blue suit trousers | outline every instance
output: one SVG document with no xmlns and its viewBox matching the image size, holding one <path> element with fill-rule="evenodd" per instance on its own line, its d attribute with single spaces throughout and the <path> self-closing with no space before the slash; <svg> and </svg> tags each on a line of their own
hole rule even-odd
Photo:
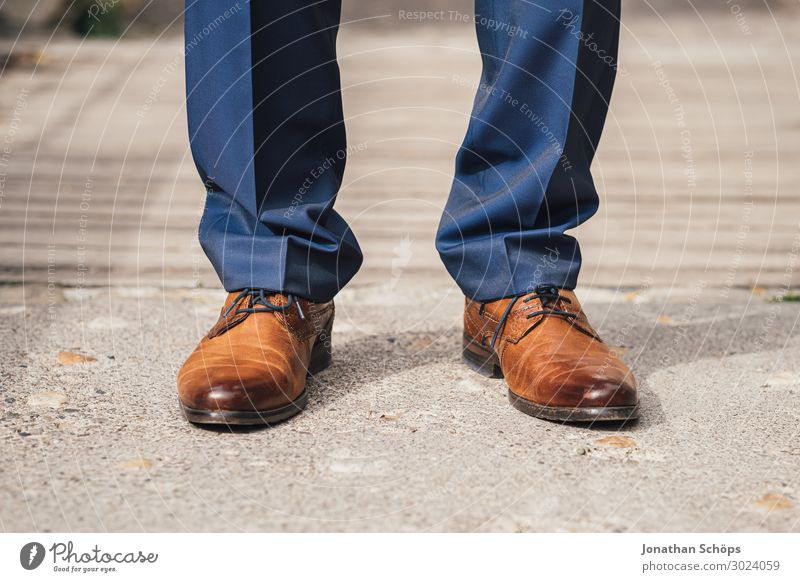
<svg viewBox="0 0 800 582">
<path fill-rule="evenodd" d="M 346 142 L 336 50 L 341 0 L 187 0 L 185 32 L 187 99 L 191 150 L 208 194 L 199 232 L 200 243 L 228 291 L 254 287 L 298 295 L 318 302 L 329 300 L 357 273 L 363 257 L 353 232 L 334 208 L 345 165 Z M 590 218 L 599 207 L 590 167 L 604 123 L 616 72 L 620 0 L 574 0 L 535 2 L 512 0 L 475 0 L 475 23 L 484 68 L 466 136 L 457 155 L 453 185 L 437 232 L 436 247 L 449 273 L 469 298 L 487 300 L 522 294 L 543 283 L 573 289 L 582 263 L 578 242 L 564 232 Z"/>
</svg>

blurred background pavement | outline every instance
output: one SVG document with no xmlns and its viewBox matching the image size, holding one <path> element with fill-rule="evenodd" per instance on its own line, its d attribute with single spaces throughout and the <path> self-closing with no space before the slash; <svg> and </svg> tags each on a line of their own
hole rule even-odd
<svg viewBox="0 0 800 582">
<path fill-rule="evenodd" d="M 800 198 L 796 194 L 799 150 L 798 85 L 794 64 L 799 51 L 795 27 L 783 25 L 797 18 L 796 10 L 774 13 L 755 2 L 730 4 L 736 8 L 695 11 L 718 3 L 694 3 L 676 11 L 676 2 L 626 2 L 622 42 L 622 69 L 594 173 L 603 199 L 599 215 L 576 231 L 585 253 L 584 285 L 628 288 L 648 284 L 689 287 L 702 280 L 706 285 L 749 288 L 797 285 L 798 275 L 786 273 L 787 259 L 797 244 Z M 149 284 L 173 286 L 216 285 L 216 277 L 194 241 L 204 197 L 187 148 L 180 41 L 180 2 L 119 1 L 108 11 L 113 24 L 94 23 L 100 31 L 127 31 L 119 38 L 94 33 L 86 40 L 69 32 L 83 23 L 76 8 L 64 16 L 61 2 L 39 2 L 21 36 L 9 33 L 0 44 L 3 68 L 0 129 L 8 150 L 3 157 L 0 276 L 7 281 L 54 281 L 60 284 Z M 480 64 L 472 24 L 461 19 L 470 14 L 470 2 L 460 0 L 408 3 L 394 1 L 367 3 L 346 2 L 339 46 L 350 145 L 360 146 L 351 157 L 337 208 L 347 217 L 367 252 L 365 268 L 353 285 L 384 283 L 401 262 L 404 275 L 447 280 L 433 249 L 433 235 L 449 186 L 455 153 L 466 126 Z M 422 7 L 445 10 L 445 20 L 418 22 L 399 17 L 402 11 Z M 4 3 L 5 27 L 21 22 L 29 2 Z"/>
</svg>

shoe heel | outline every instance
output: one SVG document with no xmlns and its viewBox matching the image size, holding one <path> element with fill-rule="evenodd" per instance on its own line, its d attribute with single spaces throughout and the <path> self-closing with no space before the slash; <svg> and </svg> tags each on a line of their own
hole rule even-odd
<svg viewBox="0 0 800 582">
<path fill-rule="evenodd" d="M 312 349 L 308 371 L 308 375 L 312 375 L 322 371 L 330 366 L 332 362 L 332 332 L 333 318 L 332 316 L 318 336 Z"/>
<path fill-rule="evenodd" d="M 492 378 L 504 378 L 503 373 L 497 356 L 494 352 L 475 342 L 471 339 L 465 336 L 463 345 L 462 358 L 463 362 L 474 371 L 485 377 Z"/>
</svg>

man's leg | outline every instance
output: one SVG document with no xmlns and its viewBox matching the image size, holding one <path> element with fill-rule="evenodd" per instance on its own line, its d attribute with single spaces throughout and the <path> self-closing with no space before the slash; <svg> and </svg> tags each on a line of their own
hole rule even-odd
<svg viewBox="0 0 800 582">
<path fill-rule="evenodd" d="M 333 297 L 356 272 L 361 262 L 360 249 L 344 221 L 332 208 L 344 172 L 345 138 L 335 46 L 340 9 L 339 0 L 188 0 L 186 15 L 187 97 L 191 145 L 197 167 L 207 187 L 207 201 L 200 227 L 200 241 L 229 294 L 217 322 L 185 362 L 178 375 L 178 394 L 186 419 L 199 424 L 273 424 L 295 415 L 307 404 L 306 378 L 328 366 L 331 359 L 331 330 L 334 314 Z"/>
<path fill-rule="evenodd" d="M 476 1 L 476 20 L 484 70 L 467 136 L 458 156 L 455 180 L 437 238 L 437 246 L 445 264 L 467 297 L 464 318 L 464 360 L 483 374 L 506 377 L 511 404 L 527 414 L 555 421 L 627 420 L 638 416 L 637 386 L 630 370 L 602 341 L 588 321 L 574 293 L 581 261 L 577 241 L 564 233 L 592 216 L 598 208 L 598 198 L 589 170 L 600 137 L 615 76 L 619 26 L 619 0 L 569 0 L 558 3 Z"/>
<path fill-rule="evenodd" d="M 246 288 L 261 288 L 293 294 L 320 302 L 330 300 L 355 273 L 361 264 L 361 252 L 351 230 L 332 207 L 344 172 L 346 145 L 335 47 L 341 0 L 288 0 L 281 2 L 247 2 L 243 0 L 186 0 L 186 54 L 187 100 L 191 147 L 197 167 L 207 187 L 207 201 L 200 227 L 200 242 L 228 291 Z"/>
<path fill-rule="evenodd" d="M 483 73 L 468 131 L 456 163 L 456 175 L 437 238 L 437 247 L 446 267 L 468 297 L 482 301 L 524 293 L 543 283 L 569 289 L 575 288 L 581 261 L 577 240 L 563 233 L 594 215 L 599 202 L 589 170 L 604 123 L 616 71 L 619 24 L 619 0 L 569 0 L 557 3 L 511 2 L 476 0 L 476 24 L 483 63 Z"/>
</svg>

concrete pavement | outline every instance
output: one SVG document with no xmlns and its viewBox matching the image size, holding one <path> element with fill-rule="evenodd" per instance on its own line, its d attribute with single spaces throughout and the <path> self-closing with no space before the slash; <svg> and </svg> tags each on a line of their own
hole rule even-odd
<svg viewBox="0 0 800 582">
<path fill-rule="evenodd" d="M 609 343 L 616 345 L 642 382 L 642 419 L 634 425 L 591 429 L 558 425 L 530 418 L 509 407 L 502 381 L 483 379 L 459 363 L 461 298 L 452 286 L 434 286 L 417 279 L 391 289 L 359 289 L 342 293 L 333 338 L 336 363 L 311 385 L 311 404 L 301 416 L 272 429 L 237 432 L 200 430 L 189 425 L 179 416 L 174 389 L 175 372 L 202 332 L 214 321 L 222 297 L 218 291 L 147 288 L 101 288 L 81 291 L 31 287 L 3 289 L 0 322 L 4 353 L 0 410 L 0 527 L 9 531 L 793 531 L 800 529 L 800 450 L 797 445 L 800 402 L 799 303 L 779 303 L 738 290 L 723 302 L 717 292 L 642 289 L 638 292 L 585 291 L 587 311 Z M 94 358 L 83 362 L 66 351 Z"/>
</svg>

